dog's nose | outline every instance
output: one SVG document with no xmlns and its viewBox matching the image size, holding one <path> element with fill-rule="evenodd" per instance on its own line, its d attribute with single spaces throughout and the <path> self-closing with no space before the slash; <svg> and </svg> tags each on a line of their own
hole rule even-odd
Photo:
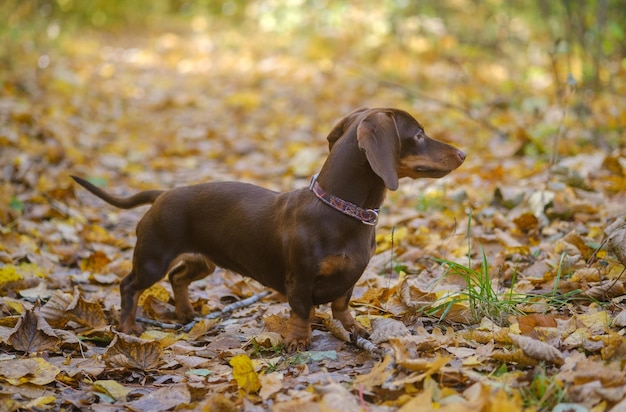
<svg viewBox="0 0 626 412">
<path fill-rule="evenodd" d="M 466 154 L 462 151 L 459 150 L 458 152 L 458 156 L 461 162 L 465 162 L 464 161 L 466 158 Z"/>
</svg>

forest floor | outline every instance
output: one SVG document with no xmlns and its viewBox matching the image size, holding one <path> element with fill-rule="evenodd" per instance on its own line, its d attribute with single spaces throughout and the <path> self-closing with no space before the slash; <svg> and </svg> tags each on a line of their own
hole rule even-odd
<svg viewBox="0 0 626 412">
<path fill-rule="evenodd" d="M 452 33 L 434 37 L 416 35 L 403 45 L 358 42 L 351 36 L 289 39 L 260 29 L 245 32 L 197 18 L 189 28 L 145 31 L 89 32 L 59 40 L 45 50 L 24 44 L 1 74 L 0 121 L 0 397 L 4 410 L 143 410 L 406 411 L 551 410 L 558 405 L 580 412 L 626 409 L 624 267 L 626 257 L 626 150 L 622 129 L 626 122 L 626 72 L 617 66 L 610 92 L 584 91 L 562 69 L 553 74 L 548 46 L 476 53 Z M 358 107 L 397 107 L 413 114 L 432 137 L 454 144 L 468 154 L 465 164 L 441 180 L 402 180 L 398 191 L 388 193 L 377 230 L 377 252 L 358 284 L 350 306 L 358 321 L 372 331 L 371 346 L 355 347 L 330 320 L 329 306 L 318 307 L 311 351 L 286 354 L 280 333 L 288 317 L 288 304 L 275 294 L 216 319 L 203 318 L 189 332 L 150 325 L 140 339 L 118 333 L 119 281 L 130 269 L 135 227 L 145 208 L 121 212 L 74 185 L 69 175 L 84 176 L 114 194 L 224 180 L 246 181 L 283 192 L 306 186 L 327 156 L 326 136 L 338 119 Z M 256 282 L 219 269 L 212 276 L 192 284 L 190 295 L 196 310 L 204 316 L 268 289 Z M 143 294 L 140 315 L 164 324 L 174 324 L 171 288 L 165 280 Z"/>
</svg>

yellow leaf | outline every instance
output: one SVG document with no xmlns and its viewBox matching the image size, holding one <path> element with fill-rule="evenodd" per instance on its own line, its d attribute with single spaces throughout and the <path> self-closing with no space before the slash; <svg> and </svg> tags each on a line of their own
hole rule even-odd
<svg viewBox="0 0 626 412">
<path fill-rule="evenodd" d="M 23 405 L 23 410 L 41 410 L 48 409 L 46 406 L 56 403 L 58 397 L 50 395 L 45 396 L 41 396 Z"/>
<path fill-rule="evenodd" d="M 170 299 L 170 295 L 167 289 L 163 285 L 156 283 L 142 293 L 139 299 L 138 304 L 139 306 L 143 306 L 144 301 L 148 296 L 152 296 L 157 299 L 163 302 L 168 302 Z"/>
<path fill-rule="evenodd" d="M 390 249 L 392 245 L 397 246 L 399 242 L 406 238 L 408 234 L 408 228 L 405 226 L 403 226 L 398 229 L 392 232 L 386 233 L 381 233 L 376 235 L 376 241 L 377 245 L 376 254 L 384 251 Z"/>
<path fill-rule="evenodd" d="M 79 264 L 81 270 L 95 273 L 99 273 L 103 271 L 108 265 L 111 261 L 105 253 L 101 251 L 96 251 L 87 258 L 82 260 Z"/>
<path fill-rule="evenodd" d="M 435 409 L 432 402 L 432 396 L 433 388 L 429 387 L 417 396 L 413 398 L 408 402 L 403 405 L 397 412 L 412 412 L 431 411 Z"/>
<path fill-rule="evenodd" d="M 382 385 L 386 380 L 390 378 L 392 372 L 389 367 L 392 360 L 391 356 L 387 355 L 382 362 L 377 363 L 372 369 L 369 373 L 362 375 L 357 375 L 354 382 L 354 387 L 359 388 L 363 387 L 364 389 L 369 391 L 378 386 Z"/>
<path fill-rule="evenodd" d="M 23 276 L 18 273 L 16 267 L 13 265 L 6 265 L 0 269 L 0 285 L 9 282 L 13 281 L 22 280 Z"/>
<path fill-rule="evenodd" d="M 116 381 L 112 380 L 98 380 L 93 383 L 94 387 L 97 391 L 105 393 L 113 398 L 112 399 L 125 401 L 127 395 L 132 389 L 127 388 L 120 384 Z"/>
<path fill-rule="evenodd" d="M 490 396 L 490 406 L 491 406 L 490 410 L 495 411 L 521 411 L 525 409 L 523 409 L 522 400 L 518 392 L 513 392 L 512 396 L 509 396 L 505 390 L 500 390 L 494 394 Z"/>
<path fill-rule="evenodd" d="M 597 335 L 606 333 L 608 331 L 610 322 L 610 317 L 606 311 L 599 311 L 597 312 L 577 315 L 577 320 L 581 322 L 584 326 L 590 329 L 591 333 Z"/>
<path fill-rule="evenodd" d="M 254 370 L 252 362 L 248 356 L 244 354 L 233 356 L 229 363 L 233 368 L 233 376 L 237 382 L 239 388 L 248 393 L 255 393 L 259 391 L 261 387 L 261 384 L 258 375 Z"/>
<path fill-rule="evenodd" d="M 13 385 L 20 385 L 26 383 L 30 383 L 36 385 L 46 385 L 54 381 L 56 376 L 61 370 L 57 367 L 49 363 L 42 358 L 30 358 L 26 359 L 18 359 L 8 360 L 0 362 L 0 375 L 9 383 Z"/>
</svg>

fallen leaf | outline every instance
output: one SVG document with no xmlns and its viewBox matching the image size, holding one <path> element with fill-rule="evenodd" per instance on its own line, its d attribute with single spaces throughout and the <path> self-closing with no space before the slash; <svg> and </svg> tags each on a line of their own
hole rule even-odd
<svg viewBox="0 0 626 412">
<path fill-rule="evenodd" d="M 376 318 L 372 320 L 372 332 L 369 339 L 375 344 L 379 344 L 387 341 L 392 338 L 397 337 L 410 335 L 410 332 L 406 326 L 400 321 L 390 318 Z"/>
<path fill-rule="evenodd" d="M 51 364 L 42 358 L 29 358 L 27 359 L 17 359 L 0 361 L 0 375 L 5 380 L 12 385 L 20 385 L 26 383 L 30 383 L 36 385 L 47 385 L 55 381 L 57 375 L 60 371 L 59 368 Z"/>
<path fill-rule="evenodd" d="M 384 383 L 393 376 L 391 368 L 392 362 L 392 357 L 388 355 L 380 362 L 376 363 L 369 373 L 360 375 L 357 375 L 353 383 L 354 388 L 362 388 L 369 391 L 376 387 L 384 384 Z"/>
<path fill-rule="evenodd" d="M 559 350 L 552 346 L 538 340 L 532 338 L 511 333 L 508 334 L 512 342 L 522 350 L 526 355 L 536 359 L 553 363 L 559 366 L 563 364 L 563 356 Z"/>
<path fill-rule="evenodd" d="M 322 412 L 361 412 L 362 408 L 359 404 L 357 397 L 342 385 L 337 383 L 328 383 L 330 384 L 316 386 L 315 389 L 321 395 L 322 399 L 320 403 L 320 408 Z"/>
<path fill-rule="evenodd" d="M 127 388 L 122 385 L 116 381 L 112 380 L 97 380 L 92 383 L 95 390 L 102 392 L 104 392 L 114 400 L 117 401 L 125 401 L 128 394 L 132 389 Z"/>
<path fill-rule="evenodd" d="M 67 322 L 68 320 L 65 316 L 67 309 L 73 300 L 72 294 L 65 293 L 59 290 L 55 290 L 49 300 L 41 307 L 40 312 L 44 318 L 48 321 L 50 325 L 59 328 L 63 327 Z"/>
<path fill-rule="evenodd" d="M 520 330 L 523 335 L 532 337 L 537 339 L 537 333 L 535 328 L 540 327 L 557 327 L 557 323 L 554 317 L 549 315 L 535 314 L 531 314 L 524 316 L 518 317 L 518 321 Z"/>
<path fill-rule="evenodd" d="M 59 339 L 54 331 L 40 313 L 40 308 L 37 306 L 31 310 L 28 310 L 23 313 L 11 334 L 7 339 L 7 343 L 17 350 L 28 353 L 36 352 L 40 352 L 54 348 L 59 343 Z"/>
<path fill-rule="evenodd" d="M 86 301 L 82 298 L 81 294 L 77 288 L 75 288 L 72 302 L 67 306 L 66 311 L 68 318 L 84 326 L 94 329 L 105 327 L 107 323 L 103 310 L 100 304 Z"/>
<path fill-rule="evenodd" d="M 237 382 L 239 388 L 246 393 L 257 393 L 261 388 L 261 382 L 257 374 L 249 357 L 244 354 L 233 356 L 229 362 L 233 369 L 233 376 Z"/>
<path fill-rule="evenodd" d="M 605 228 L 605 234 L 607 238 L 607 246 L 610 251 L 615 254 L 617 258 L 623 266 L 626 266 L 626 221 L 622 218 L 618 218 Z"/>
<path fill-rule="evenodd" d="M 119 367 L 143 370 L 148 370 L 156 368 L 160 362 L 162 351 L 162 345 L 157 341 L 150 341 L 119 333 L 117 333 L 103 356 L 106 363 L 114 367 Z"/>
<path fill-rule="evenodd" d="M 169 385 L 151 392 L 137 400 L 125 404 L 126 407 L 133 411 L 142 412 L 148 411 L 155 412 L 168 411 L 178 407 L 179 408 L 190 403 L 191 401 L 191 395 L 187 386 L 183 384 L 177 385 Z"/>
<path fill-rule="evenodd" d="M 261 375 L 259 377 L 261 388 L 259 394 L 263 400 L 267 400 L 282 389 L 283 385 L 283 374 L 279 372 L 272 372 L 272 373 Z"/>
</svg>

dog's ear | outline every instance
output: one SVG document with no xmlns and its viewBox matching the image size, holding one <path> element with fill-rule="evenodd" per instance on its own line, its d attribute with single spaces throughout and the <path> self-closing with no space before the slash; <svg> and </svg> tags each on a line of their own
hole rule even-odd
<svg viewBox="0 0 626 412">
<path fill-rule="evenodd" d="M 337 122 L 329 134 L 327 138 L 329 145 L 329 150 L 332 150 L 333 146 L 340 137 L 342 137 L 352 124 L 364 111 L 369 110 L 366 108 L 361 108 L 355 110 L 347 115 Z"/>
<path fill-rule="evenodd" d="M 362 120 L 357 129 L 357 139 L 359 148 L 364 151 L 371 168 L 383 181 L 386 187 L 391 190 L 396 190 L 399 186 L 397 167 L 400 155 L 400 139 L 394 117 L 391 113 L 382 111 L 373 113 L 368 115 Z"/>
</svg>

